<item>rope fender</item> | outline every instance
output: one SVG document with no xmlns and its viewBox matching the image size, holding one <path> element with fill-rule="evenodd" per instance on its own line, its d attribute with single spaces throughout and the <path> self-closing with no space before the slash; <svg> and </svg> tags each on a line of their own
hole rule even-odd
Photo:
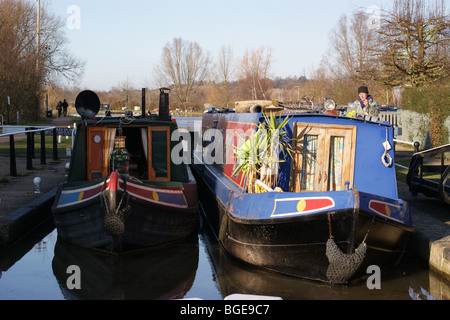
<svg viewBox="0 0 450 320">
<path fill-rule="evenodd" d="M 129 196 L 126 190 L 126 176 L 120 176 L 124 181 L 124 191 L 120 200 L 120 201 L 115 210 L 108 207 L 108 201 L 106 197 L 106 179 L 101 199 L 103 199 L 105 207 L 105 215 L 103 220 L 105 232 L 110 235 L 116 237 L 121 235 L 125 232 L 125 228 L 124 223 L 125 215 L 129 210 L 130 207 L 128 203 Z M 110 188 L 110 192 L 116 192 L 117 188 L 117 185 Z M 127 196 L 126 205 L 122 207 L 123 201 Z M 112 179 L 118 184 L 119 179 Z M 119 173 L 112 173 L 115 174 Z"/>
</svg>

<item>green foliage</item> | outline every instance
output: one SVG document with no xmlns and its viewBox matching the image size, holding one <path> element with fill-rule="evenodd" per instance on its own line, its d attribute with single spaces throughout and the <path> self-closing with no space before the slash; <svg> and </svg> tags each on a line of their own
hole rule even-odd
<svg viewBox="0 0 450 320">
<path fill-rule="evenodd" d="M 27 139 L 23 137 L 23 139 L 15 141 L 15 150 L 16 156 L 23 156 L 27 154 Z M 69 135 L 69 139 L 63 136 L 60 143 L 58 143 L 57 147 L 59 155 L 64 155 L 67 147 L 69 149 L 72 145 L 72 139 Z M 45 147 L 47 156 L 51 156 L 53 151 L 53 136 L 45 136 Z M 39 135 L 35 135 L 34 144 L 35 153 L 36 157 L 39 157 L 41 149 L 41 139 Z M 0 155 L 9 155 L 10 149 L 9 143 L 2 143 L 0 146 Z"/>
<path fill-rule="evenodd" d="M 431 125 L 429 129 L 431 137 L 432 146 L 434 147 L 449 143 L 448 142 L 449 133 L 447 129 L 443 124 L 446 118 L 450 116 L 450 87 L 447 85 L 433 85 L 433 86 L 409 88 L 405 89 L 402 96 L 402 109 L 413 111 L 422 114 L 426 114 L 430 115 Z"/>
<path fill-rule="evenodd" d="M 238 165 L 234 170 L 233 175 L 242 172 L 247 179 L 246 188 L 248 192 L 253 193 L 255 189 L 255 181 L 258 179 L 272 188 L 276 188 L 278 176 L 278 163 L 285 160 L 279 159 L 280 150 L 285 158 L 287 156 L 292 157 L 293 153 L 292 145 L 290 144 L 285 127 L 291 118 L 289 116 L 283 119 L 281 116 L 277 117 L 273 112 L 269 115 L 263 114 L 265 121 L 258 123 L 256 132 L 250 135 L 246 141 L 240 147 L 235 147 L 236 155 L 235 155 Z"/>
<path fill-rule="evenodd" d="M 445 117 L 450 116 L 450 87 L 445 85 L 438 86 L 437 84 L 433 86 L 423 87 L 414 87 L 405 88 L 402 97 L 402 107 L 403 109 L 425 114 L 429 113 L 431 109 L 437 110 L 441 115 Z"/>
</svg>

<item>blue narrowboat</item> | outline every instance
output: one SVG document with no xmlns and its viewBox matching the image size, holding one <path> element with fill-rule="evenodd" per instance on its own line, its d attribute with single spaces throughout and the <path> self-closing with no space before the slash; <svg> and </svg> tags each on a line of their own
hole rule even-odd
<svg viewBox="0 0 450 320">
<path fill-rule="evenodd" d="M 367 274 L 367 266 L 378 265 L 382 272 L 396 264 L 403 254 L 409 235 L 415 231 L 407 204 L 398 198 L 395 170 L 392 127 L 388 123 L 321 113 L 297 113 L 293 114 L 283 111 L 276 116 L 259 113 L 216 112 L 203 114 L 201 126 L 192 132 L 199 143 L 192 153 L 191 165 L 198 184 L 201 206 L 205 215 L 224 250 L 233 257 L 252 265 L 284 274 L 331 283 L 348 283 Z M 269 141 L 284 140 L 261 148 L 255 140 Z M 263 168 L 273 166 L 270 179 L 264 178 Z M 276 134 L 272 134 L 270 123 L 283 124 Z M 273 139 L 262 139 L 264 128 L 270 128 L 266 135 L 272 135 Z M 267 159 L 268 150 L 275 150 L 267 162 L 260 155 L 265 153 Z M 249 163 L 257 172 L 252 174 L 246 169 Z M 261 151 L 251 150 L 257 146 Z"/>
</svg>

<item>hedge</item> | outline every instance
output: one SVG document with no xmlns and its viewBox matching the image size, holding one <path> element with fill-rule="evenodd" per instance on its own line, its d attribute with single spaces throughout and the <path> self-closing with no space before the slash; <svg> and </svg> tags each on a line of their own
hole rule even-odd
<svg viewBox="0 0 450 320">
<path fill-rule="evenodd" d="M 448 139 L 449 133 L 447 128 L 443 124 L 446 118 L 450 116 L 450 87 L 447 85 L 432 85 L 434 86 L 405 88 L 405 89 L 402 95 L 402 109 L 408 110 L 423 114 L 427 114 L 430 116 L 431 124 L 429 130 L 431 138 L 432 147 L 436 147 L 448 143 Z"/>
</svg>

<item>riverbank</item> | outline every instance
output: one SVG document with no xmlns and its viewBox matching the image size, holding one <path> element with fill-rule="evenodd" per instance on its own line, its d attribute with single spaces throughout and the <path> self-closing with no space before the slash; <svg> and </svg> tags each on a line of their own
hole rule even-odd
<svg viewBox="0 0 450 320">
<path fill-rule="evenodd" d="M 26 157 L 17 155 L 16 159 L 17 177 L 10 176 L 10 160 L 9 155 L 4 155 L 0 156 L 0 160 L 2 164 L 0 167 L 0 248 L 9 246 L 27 234 L 44 221 L 50 217 L 50 210 L 58 186 L 66 180 L 66 163 L 70 161 L 70 157 L 59 155 L 59 160 L 51 160 L 51 156 L 47 155 L 46 165 L 41 165 L 40 162 L 39 150 L 37 150 L 35 159 L 32 160 L 33 164 L 33 170 L 26 170 Z M 66 127 L 72 125 L 72 119 L 68 117 L 52 118 L 52 121 L 47 126 Z M 34 183 L 34 178 L 40 178 L 41 182 L 38 191 Z M 9 137 L 0 137 L 0 143 L 4 143 L 9 144 Z M 15 141 L 26 139 L 26 135 L 16 135 Z"/>
</svg>

